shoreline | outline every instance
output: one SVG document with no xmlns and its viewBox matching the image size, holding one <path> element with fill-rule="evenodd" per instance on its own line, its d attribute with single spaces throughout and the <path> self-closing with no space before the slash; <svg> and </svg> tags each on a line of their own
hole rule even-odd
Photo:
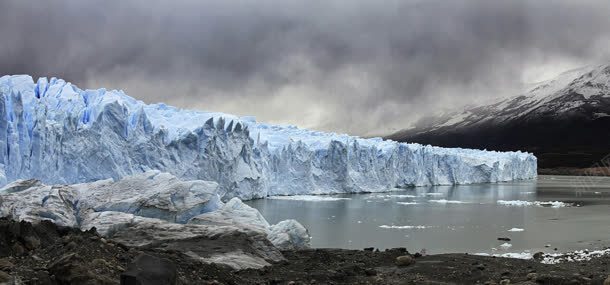
<svg viewBox="0 0 610 285">
<path fill-rule="evenodd" d="M 538 175 L 548 175 L 571 176 L 588 176 L 605 177 L 610 176 L 610 168 L 606 167 L 596 167 L 584 168 L 562 167 L 557 168 L 538 168 Z"/>
<path fill-rule="evenodd" d="M 100 236 L 94 230 L 86 231 L 58 227 L 48 221 L 37 224 L 0 219 L 0 283 L 24 284 L 120 284 L 121 280 L 138 280 L 142 282 L 165 280 L 161 283 L 143 283 L 148 284 L 510 284 L 602 284 L 608 277 L 610 256 L 598 256 L 586 261 L 565 262 L 554 264 L 545 264 L 535 259 L 520 259 L 485 256 L 461 253 L 425 255 L 408 252 L 406 248 L 395 248 L 381 251 L 370 248 L 362 250 L 334 249 L 306 249 L 281 251 L 282 259 L 263 268 L 237 270 L 221 265 L 203 262 L 189 255 L 188 251 L 163 246 L 145 247 L 128 246 Z M 235 247 L 236 240 L 217 239 L 218 243 Z M 198 254 L 215 254 L 211 247 L 206 253 L 198 252 Z"/>
</svg>

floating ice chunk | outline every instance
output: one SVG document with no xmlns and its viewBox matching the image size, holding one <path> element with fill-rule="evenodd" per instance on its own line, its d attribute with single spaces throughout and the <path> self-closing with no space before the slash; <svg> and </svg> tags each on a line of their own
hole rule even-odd
<svg viewBox="0 0 610 285">
<path fill-rule="evenodd" d="M 397 204 L 406 205 L 416 205 L 420 203 L 416 202 L 397 202 Z"/>
<path fill-rule="evenodd" d="M 532 253 L 528 252 L 523 252 L 519 253 L 503 253 L 499 254 L 479 253 L 474 253 L 474 255 L 485 256 L 503 257 L 506 258 L 525 259 L 532 259 L 533 257 Z"/>
<path fill-rule="evenodd" d="M 300 201 L 304 201 L 321 202 L 332 201 L 351 200 L 351 198 L 344 198 L 334 197 L 315 195 L 296 195 L 292 196 L 273 196 L 267 197 L 268 199 L 283 200 Z"/>
<path fill-rule="evenodd" d="M 388 195 L 391 197 L 400 198 L 415 198 L 418 196 L 406 194 L 402 195 L 396 195 L 390 194 L 392 195 Z"/>
<path fill-rule="evenodd" d="M 381 225 L 380 228 L 389 229 L 425 229 L 430 227 L 421 225 L 415 226 L 406 225 L 404 226 L 386 225 Z"/>
<path fill-rule="evenodd" d="M 428 200 L 428 202 L 442 204 L 465 204 L 466 202 L 455 200 L 451 200 L 442 199 L 438 200 Z"/>
<path fill-rule="evenodd" d="M 522 232 L 525 230 L 521 228 L 512 228 L 507 231 L 512 232 Z"/>
<path fill-rule="evenodd" d="M 500 245 L 501 248 L 505 250 L 506 250 L 512 247 L 512 244 L 508 243 L 504 243 Z"/>
<path fill-rule="evenodd" d="M 566 207 L 570 207 L 574 205 L 575 204 L 557 201 L 550 201 L 546 202 L 536 201 L 511 200 L 498 200 L 497 203 L 498 205 L 513 206 L 531 206 L 548 207 L 557 208 Z"/>
</svg>

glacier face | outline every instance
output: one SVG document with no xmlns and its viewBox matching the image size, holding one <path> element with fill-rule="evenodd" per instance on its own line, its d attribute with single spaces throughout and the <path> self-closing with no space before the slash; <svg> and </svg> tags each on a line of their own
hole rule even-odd
<svg viewBox="0 0 610 285">
<path fill-rule="evenodd" d="M 213 180 L 219 184 L 219 192 L 224 201 L 234 197 L 245 199 L 261 198 L 272 195 L 314 194 L 353 192 L 379 192 L 398 187 L 493 182 L 536 178 L 537 160 L 532 154 L 519 152 L 501 152 L 443 148 L 385 141 L 378 138 L 366 139 L 345 135 L 305 130 L 292 126 L 282 126 L 258 123 L 251 117 L 240 117 L 219 113 L 184 110 L 162 104 L 146 104 L 128 96 L 121 91 L 93 90 L 82 90 L 60 79 L 40 78 L 36 83 L 29 75 L 0 76 L 0 186 L 18 179 L 34 178 L 50 184 L 64 183 L 69 184 L 87 182 L 111 178 L 116 180 L 129 175 L 155 170 L 171 173 L 181 179 Z"/>
</svg>

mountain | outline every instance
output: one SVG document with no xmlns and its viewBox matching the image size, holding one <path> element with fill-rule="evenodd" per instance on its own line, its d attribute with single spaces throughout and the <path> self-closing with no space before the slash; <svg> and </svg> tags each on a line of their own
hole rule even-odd
<svg viewBox="0 0 610 285">
<path fill-rule="evenodd" d="M 255 122 L 253 117 L 240 117 L 219 113 L 185 110 L 161 104 L 146 104 L 126 95 L 121 91 L 83 90 L 63 80 L 41 78 L 36 82 L 28 75 L 0 77 L 0 186 L 18 179 L 37 179 L 47 184 L 73 184 L 111 178 L 116 179 L 153 170 L 171 173 L 180 179 L 213 181 L 219 184 L 218 194 L 225 201 L 235 197 L 246 199 L 262 198 L 271 195 L 312 194 L 385 191 L 397 187 L 505 181 L 536 178 L 536 157 L 528 153 L 483 151 L 464 149 L 451 149 L 386 141 L 380 138 L 366 139 L 341 134 L 327 133 L 300 129 L 294 126 L 281 126 Z"/>
<path fill-rule="evenodd" d="M 600 162 L 610 151 L 610 83 L 610 66 L 602 65 L 577 69 L 566 72 L 553 79 L 539 84 L 524 94 L 513 98 L 503 99 L 493 103 L 471 107 L 458 111 L 423 119 L 413 128 L 400 131 L 387 137 L 392 140 L 414 142 L 449 147 L 464 147 L 481 149 L 508 150 L 522 150 L 534 153 L 538 158 L 539 168 L 571 167 L 585 168 Z"/>
</svg>

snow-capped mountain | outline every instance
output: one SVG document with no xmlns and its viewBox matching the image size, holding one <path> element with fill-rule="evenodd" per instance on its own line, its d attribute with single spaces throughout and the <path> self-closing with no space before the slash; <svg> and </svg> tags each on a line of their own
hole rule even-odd
<svg viewBox="0 0 610 285">
<path fill-rule="evenodd" d="M 509 150 L 517 149 L 530 151 L 536 154 L 542 167 L 572 166 L 589 167 L 610 152 L 608 145 L 610 118 L 610 65 L 576 69 L 566 72 L 553 79 L 539 84 L 524 94 L 517 97 L 502 99 L 490 104 L 471 107 L 458 111 L 423 119 L 413 128 L 400 131 L 387 137 L 394 140 L 416 142 L 451 147 L 464 147 Z"/>
<path fill-rule="evenodd" d="M 442 148 L 374 139 L 364 139 L 346 135 L 305 130 L 292 126 L 282 126 L 259 123 L 251 117 L 237 117 L 229 114 L 184 110 L 162 104 L 147 105 L 119 91 L 95 90 L 82 90 L 64 80 L 40 78 L 36 83 L 29 75 L 0 77 L 0 185 L 19 179 L 35 178 L 49 184 L 65 183 L 69 184 L 87 182 L 110 178 L 118 179 L 129 175 L 155 170 L 171 173 L 181 179 L 214 181 L 219 184 L 219 194 L 225 201 L 233 197 L 248 199 L 277 195 L 385 191 L 397 187 L 445 184 L 459 184 L 529 179 L 536 176 L 536 157 L 528 153 L 518 152 L 498 152 Z"/>
</svg>

